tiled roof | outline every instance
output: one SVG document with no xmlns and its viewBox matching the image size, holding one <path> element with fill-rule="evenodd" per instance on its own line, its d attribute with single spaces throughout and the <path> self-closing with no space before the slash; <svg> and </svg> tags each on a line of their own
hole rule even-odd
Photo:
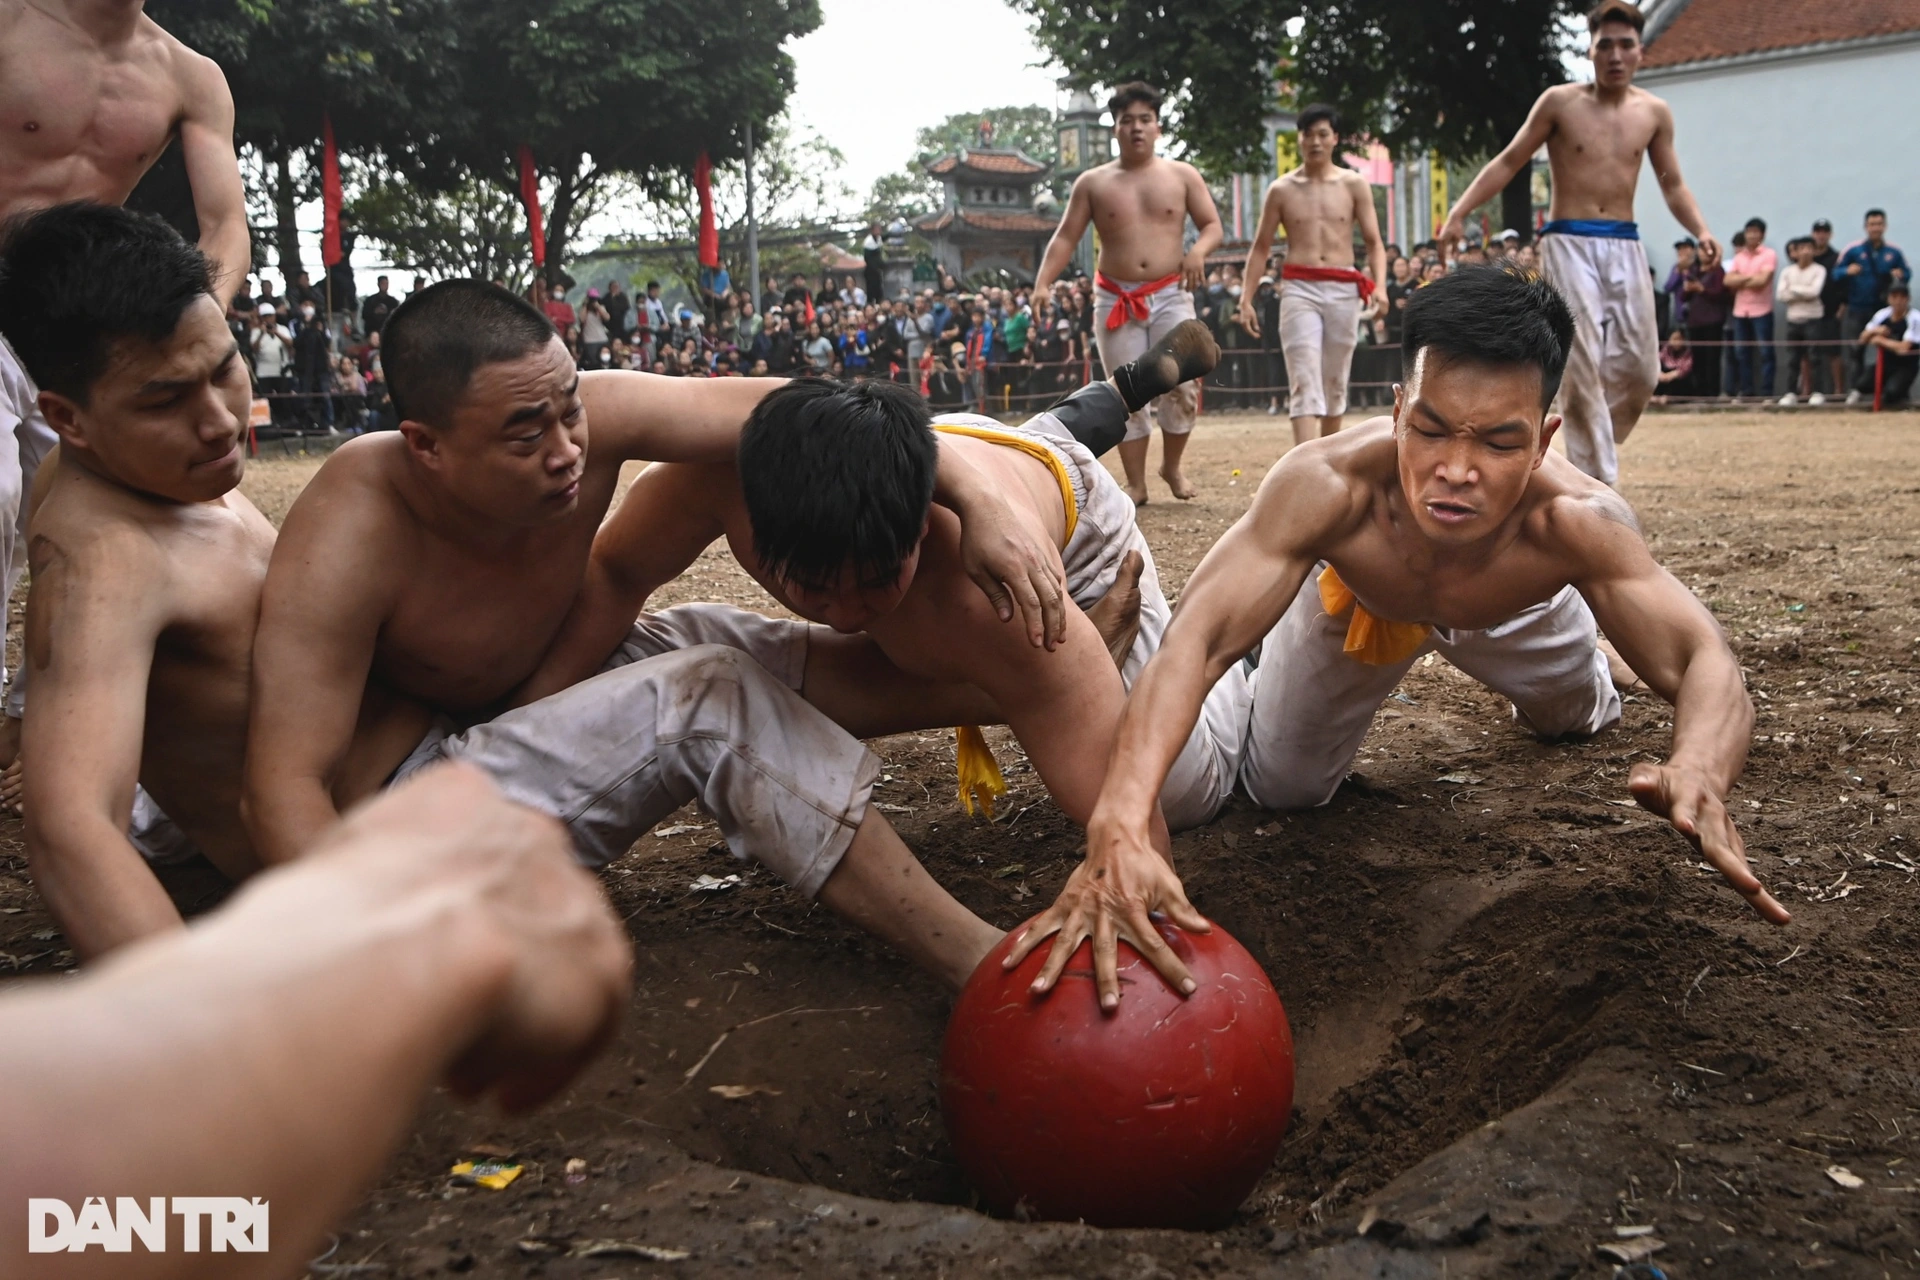
<svg viewBox="0 0 1920 1280">
<path fill-rule="evenodd" d="M 996 232 L 1050 234 L 1057 226 L 1057 220 L 1023 212 L 999 213 L 970 210 L 955 211 L 949 210 L 920 219 L 914 224 L 916 229 L 923 232 L 933 232 L 945 230 L 957 222 L 972 229 Z"/>
<path fill-rule="evenodd" d="M 1920 31 L 1920 3 L 1911 0 L 1691 0 L 1647 48 L 1645 68 L 1668 67 L 1776 50 Z"/>
<path fill-rule="evenodd" d="M 946 174 L 962 167 L 980 172 L 1024 176 L 1039 175 L 1049 166 L 1031 159 L 1019 151 L 964 149 L 962 151 L 944 156 L 927 167 L 927 173 L 937 176 Z"/>
</svg>

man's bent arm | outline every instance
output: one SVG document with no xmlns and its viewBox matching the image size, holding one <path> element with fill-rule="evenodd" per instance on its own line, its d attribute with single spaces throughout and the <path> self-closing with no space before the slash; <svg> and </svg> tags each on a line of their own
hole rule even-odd
<svg viewBox="0 0 1920 1280">
<path fill-rule="evenodd" d="M 402 533 L 383 527 L 375 501 L 353 501 L 361 476 L 326 473 L 350 461 L 337 452 L 292 507 L 276 542 L 265 581 L 254 650 L 243 815 L 263 864 L 290 862 L 339 819 L 331 788 L 352 744 L 381 627 L 389 607 L 385 586 Z"/>
<path fill-rule="evenodd" d="M 579 394 L 586 407 L 594 449 L 627 461 L 702 462 L 731 462 L 737 454 L 740 433 L 749 415 L 763 398 L 788 380 L 773 378 L 693 379 L 622 370 L 601 370 L 581 374 Z"/>
<path fill-rule="evenodd" d="M 1483 167 L 1449 211 L 1444 225 L 1436 237 L 1443 253 L 1463 234 L 1463 222 L 1467 213 L 1492 199 L 1530 162 L 1535 153 L 1549 140 L 1554 124 L 1553 90 L 1548 90 L 1537 99 L 1521 128 L 1507 146 Z"/>
<path fill-rule="evenodd" d="M 1181 168 L 1186 194 L 1187 213 L 1196 228 L 1196 241 L 1183 260 L 1184 286 L 1191 292 L 1205 285 L 1205 263 L 1208 256 L 1223 242 L 1224 228 L 1205 181 L 1192 165 L 1182 163 Z"/>
<path fill-rule="evenodd" d="M 1629 784 L 1642 805 L 1666 817 L 1761 915 L 1784 924 L 1789 914 L 1762 888 L 1746 862 L 1743 843 L 1725 807 L 1725 799 L 1744 766 L 1755 716 L 1736 661 L 1718 624 L 1690 591 L 1650 557 L 1624 501 L 1611 494 L 1596 497 L 1568 528 L 1588 566 L 1575 584 L 1592 607 L 1599 626 L 1631 668 L 1674 707 L 1673 749 L 1664 765 L 1636 764 Z"/>
<path fill-rule="evenodd" d="M 1658 106 L 1658 125 L 1648 147 L 1648 156 L 1664 199 L 1674 217 L 1700 244 L 1710 263 L 1719 259 L 1723 251 L 1713 234 L 1681 172 L 1675 145 L 1675 128 L 1670 108 L 1663 101 Z"/>
<path fill-rule="evenodd" d="M 200 248 L 214 266 L 214 296 L 224 304 L 251 271 L 252 251 L 243 190 L 233 143 L 234 105 L 222 72 L 210 59 L 182 51 L 191 62 L 186 74 L 186 114 L 179 126 L 180 141 L 200 231 Z"/>
<path fill-rule="evenodd" d="M 1242 291 L 1237 310 L 1239 322 L 1254 337 L 1262 337 L 1255 298 L 1257 289 L 1253 284 L 1265 271 L 1281 216 L 1281 201 L 1279 181 L 1269 184 L 1263 199 L 1261 214 L 1242 273 Z"/>
<path fill-rule="evenodd" d="M 688 570 L 705 548 L 725 532 L 721 503 L 738 487 L 737 472 L 731 464 L 694 465 L 657 463 L 637 477 L 618 509 L 597 533 L 581 588 L 562 627 L 535 672 L 510 696 L 513 705 L 523 705 L 563 690 L 598 673 L 628 633 L 653 593 Z"/>
<path fill-rule="evenodd" d="M 1091 219 L 1091 202 L 1086 176 L 1082 175 L 1073 183 L 1067 209 L 1046 246 L 1031 296 L 1037 299 L 1048 296 L 1052 286 L 1066 268 Z"/>
<path fill-rule="evenodd" d="M 142 535 L 128 538 L 104 537 L 70 557 L 48 538 L 34 548 L 34 586 L 27 608 L 27 659 L 32 681 L 31 709 L 24 726 L 23 754 L 35 762 L 25 775 L 27 852 L 34 885 L 81 961 L 148 935 L 180 927 L 180 913 L 128 837 L 127 828 L 141 760 L 148 681 L 156 640 L 165 622 L 166 588 Z"/>
<path fill-rule="evenodd" d="M 447 766 L 387 797 L 346 822 L 316 858 L 262 877 L 196 926 L 127 949 L 73 982 L 28 981 L 0 1001 L 0 1149 L 0 1197 L 19 1207 L 29 1196 L 62 1198 L 74 1207 L 101 1191 L 146 1199 L 213 1187 L 267 1202 L 270 1220 L 256 1230 L 272 1251 L 232 1256 L 217 1274 L 258 1277 L 294 1275 L 369 1185 L 435 1081 L 448 1077 L 472 1091 L 495 1084 L 508 1106 L 529 1103 L 566 1077 L 603 1038 L 624 1001 L 630 952 L 594 881 L 571 863 L 570 845 L 557 823 L 502 800 L 477 771 Z M 182 1252 L 176 1226 L 168 1226 L 170 1251 L 128 1256 L 59 1253 L 27 1262 L 23 1213 L 0 1218 L 0 1272 L 10 1275 L 167 1278 L 207 1275 L 205 1255 Z"/>
</svg>

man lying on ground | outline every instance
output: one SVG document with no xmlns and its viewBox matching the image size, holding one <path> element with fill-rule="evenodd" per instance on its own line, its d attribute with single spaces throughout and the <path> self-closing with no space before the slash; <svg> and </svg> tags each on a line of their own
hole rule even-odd
<svg viewBox="0 0 1920 1280">
<path fill-rule="evenodd" d="M 247 818 L 263 860 L 289 861 L 338 820 L 337 789 L 363 749 L 397 779 L 443 757 L 470 760 L 492 775 L 511 798 L 562 818 L 590 866 L 617 859 L 652 825 L 696 797 L 716 818 L 734 854 L 758 859 L 795 888 L 887 940 L 956 989 L 999 934 L 936 886 L 869 801 L 878 761 L 745 651 L 684 636 L 670 646 L 610 643 L 590 678 L 503 713 L 504 698 L 532 674 L 571 610 L 623 462 L 642 459 L 713 463 L 732 459 L 745 417 L 775 384 L 759 380 L 692 381 L 621 371 L 580 374 L 545 316 L 502 289 L 472 281 L 446 281 L 411 295 L 382 328 L 383 366 L 401 429 L 347 442 L 329 458 L 290 509 L 268 568 L 255 647 L 245 793 Z M 968 492 L 967 529 L 998 529 L 1016 551 L 993 581 L 1036 580 L 1058 555 L 1042 540 L 1027 546 L 1023 518 L 975 519 L 999 505 L 970 461 L 947 450 L 940 469 L 944 493 Z M 396 696 L 433 708 L 435 719 L 396 736 L 374 711 Z M 970 583 L 981 611 L 1000 620 L 984 595 Z M 1046 654 L 1009 626 L 1016 647 Z"/>
<path fill-rule="evenodd" d="M 918 394 L 891 383 L 793 383 L 761 401 L 742 435 L 738 459 L 704 465 L 656 465 L 641 476 L 595 542 L 592 572 L 566 632 L 528 694 L 561 686 L 598 667 L 621 638 L 645 632 L 701 635 L 753 650 L 771 670 L 806 673 L 794 682 L 810 702 L 857 736 L 960 723 L 965 704 L 955 689 L 985 696 L 988 718 L 1009 725 L 1058 807 L 1077 823 L 1091 815 L 1128 685 L 1157 648 L 1170 614 L 1130 497 L 1078 439 L 1119 435 L 1131 411 L 1215 366 L 1219 352 L 1205 326 L 1189 320 L 1137 361 L 1016 428 L 970 414 L 932 418 Z M 1070 599 L 1064 643 L 1052 653 L 1035 650 L 1001 628 L 967 581 L 960 552 L 960 521 L 931 503 L 936 448 L 967 459 L 1061 548 Z M 1207 700 L 1203 723 L 1188 722 L 1170 771 L 1145 794 L 1152 848 L 1170 858 L 1166 829 L 1194 826 L 1212 818 L 1233 788 L 1245 695 L 1232 675 Z M 817 627 L 715 605 L 683 606 L 635 619 L 652 592 L 682 573 L 715 538 L 724 536 L 738 562 L 778 601 Z M 1120 641 L 1117 669 L 1087 611 L 1138 575 L 1138 628 Z M 997 785 L 999 776 L 976 730 L 962 728 L 958 755 L 964 801 L 975 784 Z M 1143 917 L 1125 922 L 1126 936 L 1176 982 L 1191 983 L 1187 972 Z M 1169 915 L 1197 929 L 1206 925 L 1183 900 L 1167 899 Z"/>
<path fill-rule="evenodd" d="M 114 206 L 70 203 L 15 221 L 0 255 L 0 327 L 39 387 L 38 404 L 60 441 L 37 482 L 28 544 L 34 584 L 27 606 L 25 657 L 34 687 L 24 738 L 35 765 L 25 776 L 27 855 L 36 886 L 78 956 L 87 960 L 128 941 L 181 924 L 178 910 L 146 863 L 201 851 L 222 873 L 239 880 L 259 865 L 237 811 L 246 735 L 249 658 L 273 529 L 236 487 L 243 470 L 241 439 L 251 397 L 249 373 L 215 299 L 208 259 L 161 222 Z M 381 782 L 346 760 L 340 774 L 343 794 L 363 794 Z"/>
<path fill-rule="evenodd" d="M 468 1096 L 491 1092 L 507 1110 L 526 1110 L 561 1088 L 606 1041 L 630 997 L 631 946 L 594 879 L 573 865 L 565 832 L 549 818 L 508 802 L 474 769 L 448 765 L 370 803 L 324 837 L 306 859 L 260 877 L 191 928 L 152 936 L 72 981 L 30 980 L 0 998 L 0 1193 L 14 1209 L 0 1218 L 0 1271 L 11 1276 L 296 1276 L 376 1176 L 430 1090 L 443 1080 Z M 29 1197 L 59 1199 L 78 1212 L 90 1196 L 129 1197 L 137 1210 L 183 1191 L 221 1190 L 264 1200 L 270 1219 L 251 1236 L 270 1250 L 219 1257 L 183 1253 L 181 1226 L 161 1216 L 167 1249 L 28 1256 Z"/>
<path fill-rule="evenodd" d="M 1628 783 L 1633 797 L 1673 825 L 1764 918 L 1783 924 L 1790 917 L 1753 876 L 1724 800 L 1744 765 L 1754 715 L 1735 658 L 1710 613 L 1651 556 L 1626 500 L 1548 449 L 1560 419 L 1548 413 L 1572 340 L 1573 319 L 1561 295 L 1534 275 L 1498 267 L 1467 268 L 1417 291 L 1405 312 L 1405 385 L 1396 388 L 1395 415 L 1294 448 L 1270 471 L 1248 511 L 1209 552 L 1182 591 L 1180 612 L 1132 692 L 1089 831 L 1089 856 L 1060 898 L 1009 955 L 1010 966 L 1056 929 L 1069 944 L 1091 931 L 1100 983 L 1113 983 L 1115 917 L 1144 929 L 1145 913 L 1184 904 L 1176 875 L 1158 854 L 1152 798 L 1175 764 L 1212 688 L 1258 647 L 1241 781 L 1254 801 L 1276 810 L 1325 804 L 1345 776 L 1376 711 L 1417 657 L 1433 650 L 1514 702 L 1515 719 L 1546 739 L 1593 734 L 1617 721 L 1621 708 L 1595 622 L 1652 689 L 1673 704 L 1674 748 L 1666 764 L 1636 763 Z M 1035 986 L 1050 987 L 1071 951 L 1056 944 Z"/>
</svg>

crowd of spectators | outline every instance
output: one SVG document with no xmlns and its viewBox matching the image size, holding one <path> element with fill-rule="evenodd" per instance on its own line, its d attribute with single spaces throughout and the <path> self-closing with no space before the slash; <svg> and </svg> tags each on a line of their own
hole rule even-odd
<svg viewBox="0 0 1920 1280">
<path fill-rule="evenodd" d="M 556 287 L 541 304 L 583 369 L 617 368 L 696 377 L 821 375 L 851 380 L 883 378 L 918 386 L 939 409 L 1024 407 L 1082 384 L 1092 346 L 1092 301 L 1087 281 L 1068 282 L 1037 306 L 1025 287 L 965 287 L 948 272 L 893 299 L 868 294 L 876 272 L 827 274 L 817 281 L 796 272 L 784 284 L 770 280 L 758 300 L 744 286 L 704 292 L 699 300 L 668 308 L 658 281 L 649 281 L 636 299 L 614 278 L 590 289 L 577 305 Z"/>
<path fill-rule="evenodd" d="M 1850 406 L 1874 400 L 1877 388 L 1883 404 L 1905 403 L 1920 369 L 1920 321 L 1910 321 L 1912 271 L 1901 249 L 1886 240 L 1887 214 L 1877 207 L 1865 213 L 1862 239 L 1842 249 L 1834 245 L 1831 221 L 1817 219 L 1808 233 L 1785 241 L 1786 263 L 1769 244 L 1766 220 L 1755 216 L 1732 238 L 1725 261 L 1708 261 L 1691 239 L 1675 244 L 1676 262 L 1662 288 L 1661 395 L 1696 399 L 1821 404 L 1840 394 Z M 1784 330 L 1776 336 L 1776 311 L 1784 318 Z"/>
<path fill-rule="evenodd" d="M 706 280 L 695 302 L 669 305 L 657 280 L 630 296 L 616 278 L 589 289 L 576 305 L 559 286 L 530 291 L 583 369 L 618 368 L 694 377 L 818 375 L 845 379 L 886 378 L 918 387 L 940 411 L 1029 412 L 1099 375 L 1090 281 L 1062 280 L 1051 297 L 1035 300 L 1022 285 L 966 287 L 946 271 L 894 298 L 878 297 L 878 269 L 770 281 L 758 300 L 720 273 Z M 1732 238 L 1725 261 L 1709 261 L 1690 239 L 1675 245 L 1676 262 L 1659 294 L 1661 398 L 1824 404 L 1830 397 L 1898 403 L 1908 398 L 1920 367 L 1920 319 L 1911 318 L 1911 270 L 1901 250 L 1886 240 L 1887 215 L 1869 210 L 1860 242 L 1837 249 L 1827 219 L 1787 242 L 1785 265 L 1767 242 L 1767 224 L 1756 216 Z M 230 301 L 229 321 L 277 428 L 354 433 L 390 421 L 380 358 L 380 331 L 400 301 L 384 274 L 366 298 L 354 299 L 350 274 L 327 297 L 303 272 L 281 292 L 267 275 L 251 281 Z M 1212 266 L 1194 297 L 1196 313 L 1217 335 L 1224 357 L 1206 387 L 1215 405 L 1283 412 L 1286 379 L 1278 322 L 1284 242 L 1253 287 L 1257 335 L 1239 317 L 1246 285 L 1236 265 Z M 1362 319 L 1352 381 L 1352 404 L 1363 407 L 1389 403 L 1407 302 L 1415 291 L 1461 264 L 1498 260 L 1537 268 L 1536 248 L 1510 231 L 1447 256 L 1432 242 L 1388 249 L 1389 281 L 1381 314 Z M 1776 308 L 1784 314 L 1783 342 L 1775 341 Z"/>
</svg>

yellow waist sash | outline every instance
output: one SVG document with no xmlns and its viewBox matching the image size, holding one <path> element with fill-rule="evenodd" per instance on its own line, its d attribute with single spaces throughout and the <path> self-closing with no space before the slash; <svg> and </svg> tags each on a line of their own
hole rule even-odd
<svg viewBox="0 0 1920 1280">
<path fill-rule="evenodd" d="M 969 725 L 957 727 L 956 756 L 959 799 L 968 814 L 973 814 L 976 798 L 989 819 L 994 815 L 994 798 L 1006 792 L 1008 786 L 978 726 Z M 1023 452 L 1046 465 L 1057 481 L 1065 510 L 1065 538 L 1070 541 L 1077 527 L 1077 502 L 1065 464 L 1056 452 L 1039 442 L 1014 433 L 961 423 L 934 423 L 935 431 L 975 438 Z"/>
<path fill-rule="evenodd" d="M 1424 646 L 1431 632 L 1429 625 L 1385 620 L 1378 618 L 1357 602 L 1357 598 L 1330 564 L 1320 575 L 1317 582 L 1323 608 L 1330 617 L 1338 617 L 1350 608 L 1352 613 L 1343 647 L 1345 653 L 1356 660 L 1371 665 L 1392 665 L 1409 660 Z"/>
</svg>

